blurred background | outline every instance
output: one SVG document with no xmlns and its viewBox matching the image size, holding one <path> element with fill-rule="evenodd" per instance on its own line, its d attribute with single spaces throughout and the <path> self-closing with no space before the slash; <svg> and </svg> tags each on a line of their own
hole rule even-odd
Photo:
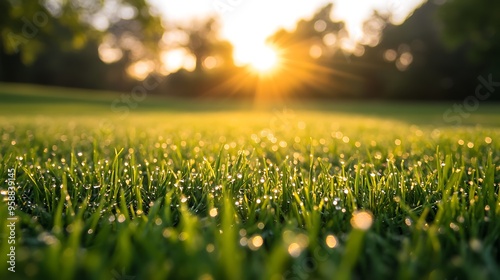
<svg viewBox="0 0 500 280">
<path fill-rule="evenodd" d="M 270 3 L 263 0 L 154 1 L 138 0 L 2 0 L 0 4 L 0 83 L 21 83 L 130 92 L 134 87 L 142 85 L 153 95 L 193 98 L 326 99 L 455 100 L 461 100 L 477 93 L 478 84 L 491 91 L 482 101 L 500 100 L 494 90 L 500 83 L 500 0 L 438 0 L 384 1 L 380 0 L 294 1 L 277 0 Z"/>
</svg>

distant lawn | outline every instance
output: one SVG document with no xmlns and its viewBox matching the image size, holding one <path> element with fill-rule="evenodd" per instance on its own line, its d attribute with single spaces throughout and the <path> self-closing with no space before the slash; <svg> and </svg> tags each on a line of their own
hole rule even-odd
<svg viewBox="0 0 500 280">
<path fill-rule="evenodd" d="M 292 102 L 261 105 L 245 102 L 169 99 L 149 95 L 126 112 L 111 105 L 124 94 L 0 84 L 0 173 L 5 182 L 0 188 L 6 202 L 0 205 L 0 279 L 407 279 L 500 279 L 500 106 L 483 104 L 458 126 L 445 122 L 442 115 L 452 104 L 332 102 Z M 10 230 L 9 199 L 15 202 L 15 230 Z M 15 246 L 15 273 L 8 271 L 11 250 Z M 13 234 L 17 243 L 9 245 L 7 236 Z M 9 180 L 16 188 L 8 190 Z"/>
<path fill-rule="evenodd" d="M 283 97 L 283 101 L 271 103 L 261 103 L 251 100 L 241 100 L 219 99 L 207 100 L 200 99 L 196 100 L 164 97 L 147 92 L 145 99 L 135 99 L 131 92 L 116 92 L 46 87 L 32 85 L 0 83 L 0 115 L 28 116 L 33 115 L 58 116 L 106 115 L 123 119 L 123 112 L 128 111 L 127 116 L 137 113 L 139 115 L 157 113 L 187 113 L 240 112 L 274 113 L 285 110 L 296 112 L 312 112 L 316 114 L 351 116 L 362 117 L 374 117 L 386 119 L 394 119 L 412 124 L 448 126 L 456 124 L 452 122 L 446 122 L 443 118 L 443 114 L 455 104 L 459 104 L 463 102 L 454 101 L 435 103 L 409 102 L 355 101 L 291 101 Z M 462 124 L 466 126 L 500 126 L 500 103 L 480 103 L 477 110 L 464 112 L 471 115 L 465 118 L 461 118 Z M 458 112 L 451 116 L 461 116 Z"/>
</svg>

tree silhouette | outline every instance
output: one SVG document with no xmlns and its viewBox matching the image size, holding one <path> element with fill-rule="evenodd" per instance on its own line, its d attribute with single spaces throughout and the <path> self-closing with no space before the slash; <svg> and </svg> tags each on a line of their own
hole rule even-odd
<svg viewBox="0 0 500 280">
<path fill-rule="evenodd" d="M 159 52 L 159 43 L 164 32 L 160 16 L 148 12 L 151 6 L 145 0 L 97 1 L 99 0 L 84 1 L 68 0 L 56 5 L 57 1 L 3 1 L 0 5 L 0 25 L 1 29 L 0 44 L 0 80 L 14 82 L 26 82 L 88 88 L 124 89 L 132 83 L 125 75 L 124 69 L 135 61 L 143 59 L 157 59 Z M 98 49 L 109 35 L 122 42 L 123 55 L 120 60 L 109 65 L 100 60 Z M 138 55 L 131 56 L 130 48 L 145 50 Z M 141 45 L 126 46 L 131 40 L 122 40 L 125 36 Z M 114 5 L 112 10 L 106 5 Z"/>
<path fill-rule="evenodd" d="M 461 48 L 466 45 L 468 47 L 467 56 L 471 61 L 482 66 L 487 72 L 495 71 L 500 72 L 500 37 L 500 2 L 493 0 L 480 0 L 476 1 L 462 0 L 455 0 L 453 1 L 447 1 L 438 9 L 438 14 L 442 27 L 444 37 L 448 46 L 455 50 Z"/>
<path fill-rule="evenodd" d="M 322 8 L 309 20 L 300 20 L 297 24 L 295 30 L 290 32 L 284 29 L 278 31 L 268 39 L 269 43 L 276 46 L 279 51 L 282 62 L 282 75 L 288 77 L 287 82 L 287 89 L 291 94 L 300 95 L 311 97 L 316 93 L 323 93 L 331 91 L 333 78 L 331 68 L 327 65 L 334 55 L 340 48 L 340 43 L 342 39 L 346 35 L 343 22 L 336 22 L 332 20 L 331 15 L 334 4 L 329 4 Z"/>
<path fill-rule="evenodd" d="M 203 21 L 193 21 L 190 26 L 178 26 L 177 29 L 187 34 L 188 38 L 187 42 L 181 44 L 180 46 L 188 50 L 195 58 L 195 72 L 200 73 L 204 71 L 203 61 L 210 56 L 217 56 L 221 61 L 221 65 L 229 66 L 229 67 L 233 65 L 232 50 L 232 45 L 228 42 L 221 39 L 219 34 L 220 26 L 218 20 L 215 18 L 209 18 Z"/>
</svg>

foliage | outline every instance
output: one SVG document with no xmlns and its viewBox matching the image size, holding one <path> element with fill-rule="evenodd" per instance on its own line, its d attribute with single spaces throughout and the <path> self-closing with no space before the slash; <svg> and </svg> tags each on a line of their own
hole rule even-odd
<svg viewBox="0 0 500 280">
<path fill-rule="evenodd" d="M 119 13 L 125 9 L 129 9 L 130 18 L 139 23 L 142 31 L 141 41 L 146 45 L 153 46 L 157 43 L 162 34 L 160 18 L 149 11 L 150 7 L 145 0 L 102 1 L 95 0 L 89 1 L 65 1 L 61 2 L 51 1 L 3 1 L 2 19 L 0 23 L 1 31 L 1 38 L 3 48 L 7 54 L 21 53 L 22 63 L 29 64 L 35 61 L 36 57 L 48 49 L 48 41 L 55 43 L 65 50 L 81 49 L 89 41 L 100 41 L 101 36 L 105 33 L 107 27 L 118 21 L 124 16 Z M 110 13 L 111 5 L 115 9 Z"/>
<path fill-rule="evenodd" d="M 378 91 L 373 94 L 380 96 L 411 99 L 462 99 L 473 94 L 478 83 L 477 79 L 478 75 L 490 74 L 483 69 L 469 62 L 466 58 L 467 48 L 462 47 L 455 50 L 449 50 L 443 41 L 438 19 L 436 13 L 440 7 L 431 2 L 427 2 L 418 9 L 402 24 L 397 26 L 387 23 L 381 34 L 380 43 L 373 47 L 367 48 L 364 56 L 360 58 L 360 62 L 367 61 L 372 65 L 372 69 L 362 69 L 363 76 L 371 78 L 369 85 L 374 88 L 367 90 Z M 384 20 L 379 16 L 375 15 L 371 20 Z"/>
<path fill-rule="evenodd" d="M 164 31 L 160 17 L 152 11 L 148 3 L 142 0 L 135 1 L 124 0 L 122 1 L 5 1 L 1 3 L 6 7 L 0 13 L 4 13 L 0 24 L 2 35 L 0 39 L 0 79 L 4 81 L 59 85 L 60 86 L 122 90 L 128 90 L 134 86 L 134 81 L 126 75 L 125 69 L 138 60 L 149 59 L 158 63 L 159 43 Z M 119 60 L 109 64 L 104 63 L 100 57 L 99 49 L 102 43 L 107 43 L 111 37 L 117 44 L 111 46 L 118 49 L 122 54 Z M 135 51 L 131 52 L 132 47 Z"/>
<path fill-rule="evenodd" d="M 268 42 L 278 48 L 281 61 L 279 76 L 286 77 L 283 83 L 287 85 L 280 89 L 289 92 L 290 95 L 301 96 L 305 96 L 318 95 L 319 92 L 327 92 L 328 95 L 339 96 L 334 91 L 336 81 L 335 70 L 327 65 L 330 61 L 339 59 L 335 55 L 341 52 L 341 42 L 347 35 L 343 22 L 337 22 L 331 19 L 332 8 L 334 8 L 333 4 L 329 4 L 320 9 L 309 19 L 300 20 L 293 31 L 288 31 L 284 29 L 279 30 L 268 39 Z M 317 56 L 312 53 L 317 51 Z"/>
<path fill-rule="evenodd" d="M 500 19 L 498 16 L 500 13 L 500 4 L 498 1 L 490 0 L 470 1 L 466 0 L 456 0 L 452 1 L 447 1 L 440 7 L 439 16 L 442 23 L 444 37 L 451 47 L 456 48 L 465 45 L 471 46 L 468 54 L 469 58 L 478 63 L 490 62 L 490 65 L 498 65 L 500 61 L 500 55 L 497 50 L 500 49 Z"/>
<path fill-rule="evenodd" d="M 141 63 L 146 72 L 158 75 L 169 75 L 152 91 L 158 94 L 191 97 L 210 96 L 225 97 L 274 96 L 270 89 L 275 89 L 278 95 L 284 94 L 294 98 L 357 99 L 375 98 L 382 99 L 443 100 L 447 99 L 464 100 L 474 95 L 479 84 L 478 76 L 489 77 L 496 83 L 499 71 L 498 8 L 497 1 L 474 2 L 463 0 L 447 1 L 441 5 L 429 0 L 420 7 L 400 26 L 389 23 L 390 15 L 375 14 L 366 23 L 367 37 L 347 51 L 348 34 L 342 22 L 335 21 L 331 16 L 334 5 L 328 3 L 308 19 L 299 20 L 294 30 L 279 30 L 267 40 L 278 52 L 280 65 L 272 74 L 264 77 L 247 67 L 235 67 L 233 60 L 233 46 L 220 37 L 220 24 L 217 18 L 195 20 L 184 26 L 164 26 L 157 12 L 144 0 L 98 1 L 62 1 L 26 1 L 10 0 L 0 3 L 0 80 L 8 82 L 35 83 L 74 87 L 108 89 L 130 91 L 143 77 L 128 75 Z M 195 61 L 194 72 L 183 69 L 178 71 L 165 63 L 163 55 L 172 50 L 188 53 Z M 102 54 L 106 50 L 117 53 L 116 58 L 106 61 Z M 498 96 L 490 94 L 484 102 L 500 100 Z"/>
<path fill-rule="evenodd" d="M 188 38 L 186 42 L 181 43 L 180 47 L 186 48 L 195 58 L 196 62 L 195 71 L 200 72 L 204 70 L 203 62 L 208 56 L 216 57 L 220 60 L 222 60 L 219 66 L 231 67 L 233 66 L 232 47 L 230 43 L 220 38 L 220 24 L 216 18 L 209 18 L 205 20 L 191 23 L 191 27 L 181 26 L 177 26 L 178 30 L 186 34 Z"/>
</svg>

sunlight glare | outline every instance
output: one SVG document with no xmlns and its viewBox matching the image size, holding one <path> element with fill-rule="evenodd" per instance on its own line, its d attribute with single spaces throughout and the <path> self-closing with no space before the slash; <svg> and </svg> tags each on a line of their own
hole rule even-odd
<svg viewBox="0 0 500 280">
<path fill-rule="evenodd" d="M 143 60 L 136 62 L 129 66 L 126 70 L 129 75 L 133 78 L 137 80 L 144 80 L 154 69 L 154 63 L 151 61 L 146 60 Z"/>
<path fill-rule="evenodd" d="M 267 72 L 274 69 L 278 63 L 278 55 L 275 49 L 268 45 L 264 45 L 260 47 L 253 50 L 252 52 L 248 53 L 247 63 L 254 69 L 259 72 Z"/>
<path fill-rule="evenodd" d="M 163 52 L 161 56 L 161 60 L 163 64 L 163 68 L 167 71 L 171 73 L 175 72 L 182 68 L 188 71 L 193 71 L 195 68 L 195 58 L 184 49 L 176 49 Z"/>
<path fill-rule="evenodd" d="M 234 45 L 234 58 L 237 66 L 255 64 L 257 70 L 263 66 L 263 68 L 273 68 L 271 63 L 262 58 L 252 59 L 260 53 L 256 49 L 256 42 L 264 42 L 266 38 L 281 28 L 289 30 L 294 30 L 298 19 L 309 18 L 321 7 L 330 1 L 321 0 L 303 1 L 295 1 L 279 0 L 273 1 L 255 0 L 245 2 L 245 7 L 235 6 L 232 10 L 220 15 L 222 26 L 221 35 Z M 346 0 L 337 0 L 331 16 L 333 20 L 340 20 L 345 21 L 348 33 L 351 37 L 351 42 L 342 41 L 342 47 L 346 47 L 348 52 L 354 52 L 353 43 L 360 41 L 366 36 L 363 29 L 363 24 L 373 13 L 374 9 L 385 15 L 389 10 L 394 15 L 390 18 L 399 25 L 413 10 L 424 2 L 423 0 L 365 0 L 361 6 L 358 1 Z M 191 18 L 199 18 L 217 13 L 212 2 L 208 2 L 192 0 L 176 1 L 169 1 L 151 0 L 167 18 L 177 22 L 184 22 Z M 325 43 L 330 46 L 341 40 L 332 35 L 324 36 Z M 326 28 L 324 21 L 318 21 L 314 26 L 316 31 L 320 32 Z M 379 41 L 374 40 L 365 40 L 370 46 L 374 46 Z M 258 13 L 259 19 L 254 19 Z M 171 37 L 168 41 L 175 40 Z M 183 37 L 182 41 L 188 39 Z M 284 5 L 288 8 L 283 9 Z"/>
</svg>

